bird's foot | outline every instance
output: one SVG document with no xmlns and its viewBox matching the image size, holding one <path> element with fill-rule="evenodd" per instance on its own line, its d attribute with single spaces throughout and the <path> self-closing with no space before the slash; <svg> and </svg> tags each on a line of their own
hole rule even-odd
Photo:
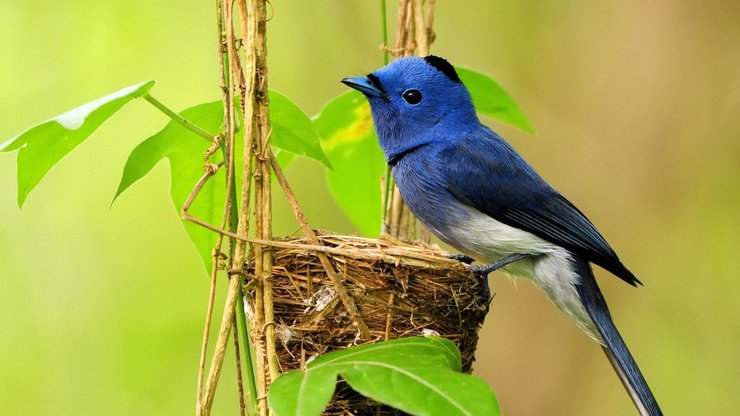
<svg viewBox="0 0 740 416">
<path fill-rule="evenodd" d="M 481 291 L 480 295 L 482 299 L 484 299 L 487 305 L 491 298 L 491 294 L 490 287 L 488 281 L 488 274 L 486 273 L 478 272 L 471 270 L 473 274 L 476 278 L 480 280 L 481 284 Z M 469 269 L 470 271 L 470 266 Z"/>
<path fill-rule="evenodd" d="M 475 260 L 472 258 L 464 254 L 451 254 L 444 256 L 449 259 L 458 261 L 467 265 L 468 265 L 472 264 Z"/>
<path fill-rule="evenodd" d="M 488 282 L 488 275 L 492 272 L 528 256 L 527 254 L 514 253 L 491 264 L 483 265 L 472 265 L 466 262 L 467 266 L 466 267 L 473 275 L 481 280 L 482 290 L 481 297 L 487 301 L 490 301 L 490 288 Z M 464 260 L 459 260 L 464 262 Z"/>
</svg>

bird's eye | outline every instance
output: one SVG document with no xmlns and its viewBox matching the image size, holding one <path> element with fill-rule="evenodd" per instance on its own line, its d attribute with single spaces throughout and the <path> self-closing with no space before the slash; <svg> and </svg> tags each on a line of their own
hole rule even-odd
<svg viewBox="0 0 740 416">
<path fill-rule="evenodd" d="M 420 91 L 415 89 L 410 89 L 405 91 L 402 95 L 403 99 L 408 103 L 412 105 L 416 105 L 422 101 L 422 95 Z"/>
</svg>

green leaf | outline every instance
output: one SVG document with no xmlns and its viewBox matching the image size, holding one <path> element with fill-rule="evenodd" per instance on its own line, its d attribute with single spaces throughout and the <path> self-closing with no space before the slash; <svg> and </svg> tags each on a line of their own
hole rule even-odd
<svg viewBox="0 0 740 416">
<path fill-rule="evenodd" d="M 157 163 L 164 158 L 169 159 L 171 179 L 170 195 L 179 214 L 185 201 L 197 182 L 203 176 L 203 153 L 209 146 L 209 142 L 171 120 L 164 128 L 138 145 L 131 153 L 126 163 L 120 183 L 113 200 L 117 198 L 134 183 L 150 172 Z M 219 225 L 224 204 L 225 175 L 222 169 L 206 183 L 188 211 L 193 215 L 212 224 Z M 205 130 L 211 132 L 217 132 L 223 121 L 223 105 L 221 101 L 195 105 L 178 114 Z M 216 240 L 216 233 L 195 224 L 184 222 L 185 230 L 195 245 L 203 261 L 208 266 L 212 260 L 211 253 Z"/>
<path fill-rule="evenodd" d="M 331 365 L 351 363 L 368 358 L 389 363 L 396 363 L 403 366 L 406 357 L 417 357 L 410 362 L 415 366 L 441 368 L 461 372 L 461 357 L 458 349 L 452 342 L 444 338 L 428 337 L 406 337 L 388 341 L 363 345 L 330 353 L 317 358 L 309 364 L 307 368 L 316 368 Z"/>
<path fill-rule="evenodd" d="M 513 99 L 497 82 L 487 75 L 462 67 L 455 67 L 460 78 L 469 91 L 471 95 L 477 111 L 481 113 L 519 128 L 530 133 L 534 133 L 534 129 L 530 122 Z"/>
<path fill-rule="evenodd" d="M 345 381 L 356 391 L 365 396 L 413 415 L 444 415 L 491 416 L 500 414 L 499 406 L 489 386 L 483 381 L 473 376 L 434 368 L 406 367 L 378 362 L 369 362 L 360 364 L 341 373 Z"/>
<path fill-rule="evenodd" d="M 414 415 L 451 415 L 490 416 L 499 414 L 498 404 L 489 386 L 478 378 L 459 372 L 461 364 L 459 351 L 448 339 L 411 337 L 360 346 L 326 354 L 309 363 L 305 370 L 291 372 L 281 375 L 270 388 L 269 403 L 278 416 L 292 415 L 311 416 L 319 415 L 328 403 L 334 391 L 337 376 L 341 376 L 354 389 L 367 397 Z"/>
<path fill-rule="evenodd" d="M 339 372 L 337 368 L 330 367 L 308 371 L 297 371 L 281 374 L 271 386 L 268 400 L 270 406 L 277 416 L 309 416 L 320 415 L 332 398 L 336 386 L 337 376 Z"/>
<path fill-rule="evenodd" d="M 296 154 L 310 157 L 320 162 L 331 170 L 332 166 L 322 149 L 316 127 L 309 117 L 293 102 L 286 96 L 274 90 L 269 90 L 269 107 L 272 130 L 270 140 L 272 145 Z"/>
<path fill-rule="evenodd" d="M 348 91 L 329 101 L 314 120 L 320 134 L 322 147 L 332 162 L 333 170 L 325 172 L 330 191 L 337 202 L 354 224 L 367 236 L 375 236 L 379 234 L 381 226 L 381 190 L 380 179 L 384 173 L 385 161 L 373 125 L 369 105 L 364 97 L 356 91 Z"/>
<path fill-rule="evenodd" d="M 120 90 L 83 105 L 56 117 L 38 124 L 0 145 L 0 152 L 7 152 L 20 149 L 17 160 L 18 202 L 20 208 L 29 194 L 54 165 L 90 135 L 105 121 L 130 101 L 145 94 L 154 85 L 156 81 L 147 81 Z"/>
</svg>

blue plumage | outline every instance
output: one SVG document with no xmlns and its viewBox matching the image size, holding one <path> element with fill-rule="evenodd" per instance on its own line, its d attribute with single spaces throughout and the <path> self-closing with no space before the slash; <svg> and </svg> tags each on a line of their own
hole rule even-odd
<svg viewBox="0 0 740 416">
<path fill-rule="evenodd" d="M 478 120 L 470 95 L 450 64 L 441 58 L 431 56 L 426 58 L 410 57 L 399 59 L 365 77 L 346 78 L 342 82 L 364 93 L 370 103 L 375 126 L 382 148 L 403 198 L 411 210 L 435 235 L 474 259 L 489 264 L 516 255 L 526 255 L 502 269 L 512 275 L 528 277 L 587 334 L 602 344 L 637 406 L 643 414 L 660 415 L 660 409 L 612 321 L 589 265 L 592 261 L 634 286 L 640 282 L 621 262 L 615 253 L 589 220 L 572 204 L 544 181 L 504 140 Z"/>
<path fill-rule="evenodd" d="M 458 200 L 506 224 L 526 231 L 565 248 L 569 251 L 608 270 L 632 285 L 640 282 L 621 262 L 616 254 L 587 218 L 571 203 L 550 186 L 502 139 L 488 128 L 481 126 L 475 133 L 467 135 L 443 150 L 440 159 L 446 161 L 444 165 L 444 175 L 447 180 L 447 190 Z M 481 187 L 480 178 L 493 178 Z"/>
</svg>

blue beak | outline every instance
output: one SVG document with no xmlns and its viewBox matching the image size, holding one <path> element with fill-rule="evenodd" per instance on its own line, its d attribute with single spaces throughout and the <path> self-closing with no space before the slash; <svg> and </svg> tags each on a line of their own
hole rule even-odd
<svg viewBox="0 0 740 416">
<path fill-rule="evenodd" d="M 350 87 L 359 91 L 368 97 L 372 97 L 385 98 L 386 94 L 375 86 L 368 77 L 362 76 L 356 77 L 350 77 L 342 79 L 341 82 Z"/>
</svg>

